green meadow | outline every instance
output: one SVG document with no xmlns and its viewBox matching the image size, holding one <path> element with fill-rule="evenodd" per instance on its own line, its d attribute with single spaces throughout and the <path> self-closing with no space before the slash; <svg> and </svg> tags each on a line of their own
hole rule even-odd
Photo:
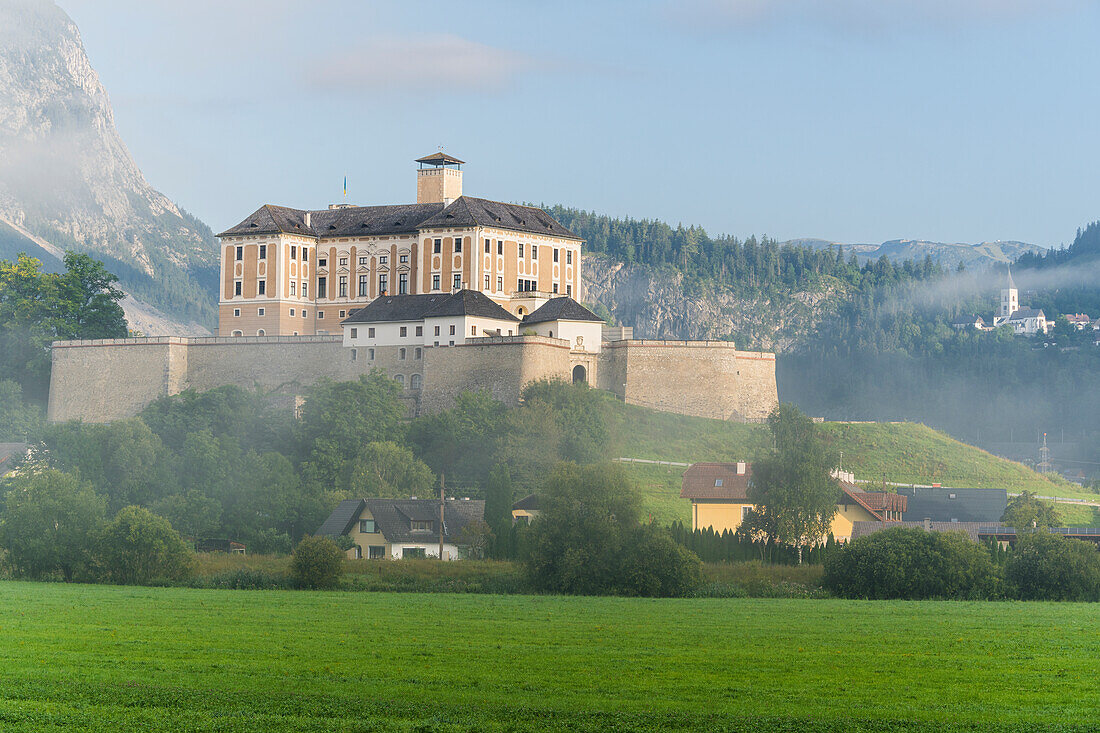
<svg viewBox="0 0 1100 733">
<path fill-rule="evenodd" d="M 539 596 L 200 590 L 3 582 L 0 590 L 0 731 L 668 731 L 1094 730 L 1100 715 L 1100 619 L 1096 605 L 935 602 L 858 602 L 827 600 L 652 600 Z"/>
</svg>

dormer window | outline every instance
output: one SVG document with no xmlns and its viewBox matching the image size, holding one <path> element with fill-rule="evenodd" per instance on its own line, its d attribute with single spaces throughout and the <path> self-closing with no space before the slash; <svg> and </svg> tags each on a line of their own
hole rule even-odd
<svg viewBox="0 0 1100 733">
<path fill-rule="evenodd" d="M 429 520 L 428 521 L 420 520 L 411 520 L 411 530 L 415 532 L 431 532 L 433 529 L 433 522 Z"/>
<path fill-rule="evenodd" d="M 723 485 L 724 480 L 720 478 L 716 479 L 715 478 L 714 486 L 717 487 L 722 487 Z"/>
</svg>

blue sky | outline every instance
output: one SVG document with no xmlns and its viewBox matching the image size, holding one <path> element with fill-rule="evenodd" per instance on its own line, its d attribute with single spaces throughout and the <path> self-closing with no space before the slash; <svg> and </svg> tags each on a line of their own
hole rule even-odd
<svg viewBox="0 0 1100 733">
<path fill-rule="evenodd" d="M 1100 3 L 1083 0 L 778 0 L 415 2 L 200 0 L 57 0 L 79 25 L 92 62 L 112 98 L 120 132 L 149 181 L 219 232 L 264 203 L 318 208 L 340 199 L 343 177 L 348 175 L 350 201 L 363 204 L 409 202 L 416 196 L 412 160 L 442 147 L 465 161 L 465 192 L 500 200 L 562 203 L 610 214 L 701 224 L 711 232 L 874 242 L 897 238 L 967 241 L 1018 239 L 1048 246 L 1069 243 L 1077 226 L 1100 217 L 1096 183 L 1100 150 Z"/>
</svg>

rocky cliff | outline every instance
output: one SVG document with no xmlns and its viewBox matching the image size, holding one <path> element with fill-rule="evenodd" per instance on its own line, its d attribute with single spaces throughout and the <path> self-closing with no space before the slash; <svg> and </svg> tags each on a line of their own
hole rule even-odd
<svg viewBox="0 0 1100 733">
<path fill-rule="evenodd" d="M 108 96 L 86 55 L 77 27 L 51 0 L 0 0 L 0 218 L 58 248 L 84 250 L 105 261 L 120 277 L 127 292 L 182 319 L 211 323 L 215 312 L 216 242 L 209 228 L 148 185 L 117 133 Z"/>
<path fill-rule="evenodd" d="M 687 287 L 682 274 L 670 270 L 617 262 L 598 255 L 586 255 L 583 260 L 584 301 L 605 305 L 617 321 L 634 328 L 636 337 L 678 339 L 718 339 L 733 340 L 741 347 L 781 352 L 812 331 L 821 320 L 833 312 L 847 294 L 847 286 L 837 281 L 825 282 L 816 289 L 785 295 L 761 295 L 749 298 L 737 295 L 716 284 Z"/>
</svg>

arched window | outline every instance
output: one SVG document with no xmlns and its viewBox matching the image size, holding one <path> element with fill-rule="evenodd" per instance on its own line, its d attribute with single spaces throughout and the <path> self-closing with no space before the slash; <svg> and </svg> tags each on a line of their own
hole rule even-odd
<svg viewBox="0 0 1100 733">
<path fill-rule="evenodd" d="M 573 368 L 572 375 L 573 383 L 578 384 L 585 383 L 587 380 L 586 370 L 584 366 L 579 364 Z"/>
<path fill-rule="evenodd" d="M 263 336 L 265 335 L 265 331 L 264 329 L 260 329 L 258 330 L 257 331 L 257 336 Z"/>
<path fill-rule="evenodd" d="M 404 376 L 404 375 L 399 374 L 394 377 L 394 378 L 401 387 L 404 388 L 405 381 Z"/>
<path fill-rule="evenodd" d="M 550 330 L 549 333 L 549 337 L 551 337 L 551 339 L 554 335 L 552 330 Z"/>
<path fill-rule="evenodd" d="M 412 374 L 410 381 L 410 389 L 417 390 L 421 389 L 421 374 Z"/>
<path fill-rule="evenodd" d="M 231 333 L 233 337 L 241 337 L 243 336 L 243 332 L 239 330 L 235 330 Z"/>
</svg>

